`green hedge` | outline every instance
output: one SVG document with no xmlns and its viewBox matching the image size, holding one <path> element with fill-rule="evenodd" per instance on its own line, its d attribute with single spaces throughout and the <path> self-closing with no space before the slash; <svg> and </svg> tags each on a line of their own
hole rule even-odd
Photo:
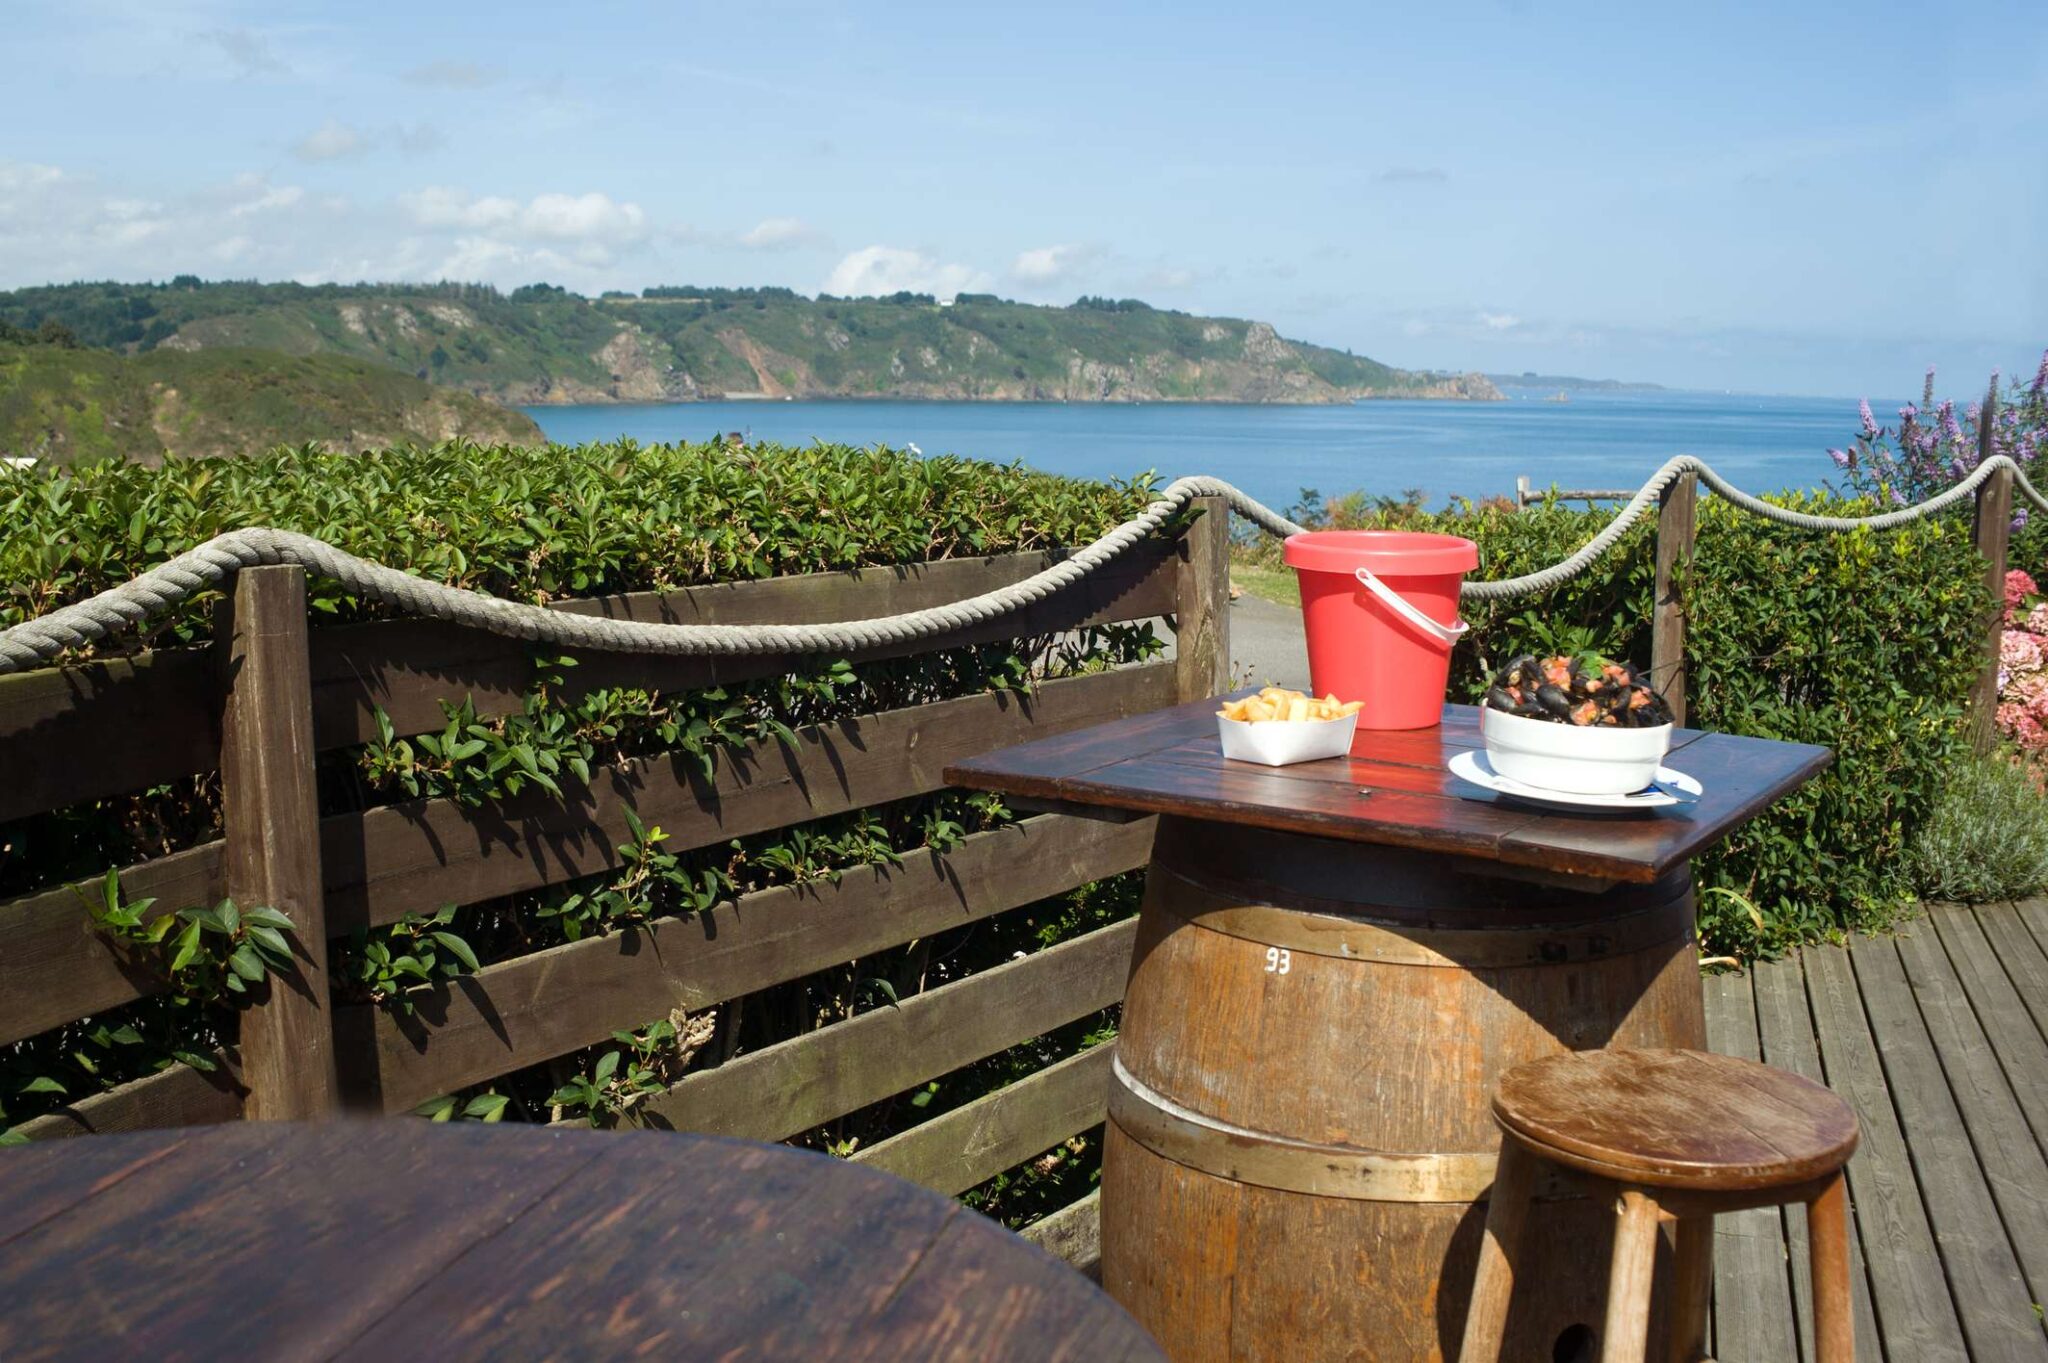
<svg viewBox="0 0 2048 1363">
<path fill-rule="evenodd" d="M 1829 746 L 1835 766 L 1700 861 L 1701 886 L 1735 891 L 1762 911 L 1761 929 L 1730 895 L 1705 893 L 1700 918 L 1705 945 L 1712 951 L 1749 956 L 1893 922 L 1913 897 L 1906 850 L 1962 745 L 1959 724 L 1990 608 L 1966 513 L 1893 532 L 1838 535 L 1783 529 L 1707 496 L 1700 503 L 1695 564 L 1689 586 L 1690 723 L 1701 728 Z M 1455 656 L 1454 691 L 1476 701 L 1489 670 L 1520 652 L 1595 650 L 1648 666 L 1655 529 L 1647 520 L 1585 573 L 1549 593 L 1466 608 L 1475 627 Z M 1466 535 L 1481 545 L 1481 576 L 1504 579 L 1553 563 L 1590 539 L 1614 511 L 1549 505 L 1520 513 L 1498 506 L 1443 515 L 1346 499 L 1324 514 L 1342 526 L 1399 525 Z M 1866 515 L 1877 507 L 1828 497 L 1797 497 L 1784 503 L 1831 514 Z M 1262 562 L 1277 561 L 1274 544 L 1242 537 L 1240 552 Z M 2036 547 L 2031 532 L 2015 542 L 2016 566 Z"/>
<path fill-rule="evenodd" d="M 115 461 L 0 475 L 0 627 L 99 592 L 229 529 L 263 525 L 311 534 L 356 554 L 450 584 L 527 601 L 1014 551 L 1088 541 L 1143 506 L 1149 483 L 1090 483 L 951 457 L 921 459 L 878 448 L 821 445 L 802 449 L 716 444 L 649 446 L 621 444 L 525 449 L 457 443 L 335 457 L 310 447 L 250 459 L 173 461 L 156 468 Z M 193 603 L 158 633 L 197 638 L 208 627 L 204 603 Z M 343 615 L 357 609 L 332 582 L 311 583 L 315 608 Z"/>
</svg>

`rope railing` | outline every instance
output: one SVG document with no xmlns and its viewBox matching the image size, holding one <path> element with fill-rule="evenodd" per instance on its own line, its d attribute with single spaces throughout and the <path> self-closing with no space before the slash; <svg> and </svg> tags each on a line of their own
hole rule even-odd
<svg viewBox="0 0 2048 1363">
<path fill-rule="evenodd" d="M 256 527 L 224 533 L 114 588 L 0 631 L 0 675 L 30 669 L 71 650 L 125 633 L 206 590 L 222 587 L 244 567 L 293 563 L 338 583 L 352 593 L 412 614 L 565 649 L 679 656 L 725 657 L 777 653 L 846 653 L 937 636 L 1012 614 L 1088 577 L 1183 513 L 1198 498 L 1217 497 L 1266 533 L 1285 536 L 1302 528 L 1223 480 L 1200 476 L 1177 479 L 1140 513 L 1064 559 L 1016 583 L 945 605 L 864 620 L 811 624 L 699 625 L 638 622 L 567 613 L 441 584 L 349 553 L 316 538 L 290 531 Z M 2048 501 L 2008 456 L 1989 457 L 1958 484 L 1920 503 L 1867 517 L 1819 516 L 1772 505 L 1737 488 L 1696 457 L 1678 455 L 1655 472 L 1592 540 L 1556 564 L 1519 577 L 1464 583 L 1464 597 L 1489 601 L 1546 591 L 1580 573 L 1607 552 L 1682 477 L 1693 473 L 1715 493 L 1752 514 L 1795 528 L 1821 531 L 1887 530 L 1932 516 L 1970 497 L 1998 469 L 2011 469 L 2019 493 L 2045 513 Z"/>
</svg>

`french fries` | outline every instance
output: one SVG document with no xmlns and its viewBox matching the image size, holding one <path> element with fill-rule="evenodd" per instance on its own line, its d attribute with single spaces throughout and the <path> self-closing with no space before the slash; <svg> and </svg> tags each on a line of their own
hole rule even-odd
<svg viewBox="0 0 2048 1363">
<path fill-rule="evenodd" d="M 1277 687 L 1266 687 L 1256 695 L 1225 703 L 1218 713 L 1219 717 L 1238 722 L 1293 721 L 1327 721 L 1341 719 L 1355 714 L 1362 709 L 1362 702 L 1339 703 L 1333 695 L 1317 698 L 1295 691 Z"/>
</svg>

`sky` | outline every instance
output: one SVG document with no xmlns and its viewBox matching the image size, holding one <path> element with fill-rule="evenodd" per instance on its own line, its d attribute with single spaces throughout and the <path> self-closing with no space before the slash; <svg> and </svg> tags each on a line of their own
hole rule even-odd
<svg viewBox="0 0 2048 1363">
<path fill-rule="evenodd" d="M 1410 367 L 1565 373 L 1694 387 L 1839 396 L 1915 391 L 1928 364 L 1971 393 L 1992 369 L 2032 373 L 2048 335 L 2048 35 L 2038 0 L 1938 5 L 1891 3 L 1638 5 L 1482 0 L 1467 5 L 1038 3 L 1026 6 L 818 3 L 295 3 L 290 0 L 9 0 L 0 46 L 13 115 L 0 124 L 0 288 L 86 278 L 549 281 L 587 293 L 660 284 L 785 285 L 803 292 L 977 291 L 1058 304 L 1088 292 L 1273 323 L 1284 333 Z"/>
</svg>

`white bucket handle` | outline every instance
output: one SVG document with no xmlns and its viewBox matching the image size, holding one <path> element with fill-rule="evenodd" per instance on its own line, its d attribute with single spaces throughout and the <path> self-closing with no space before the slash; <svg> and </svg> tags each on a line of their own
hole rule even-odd
<svg viewBox="0 0 2048 1363">
<path fill-rule="evenodd" d="M 1389 586 L 1369 569 L 1361 566 L 1354 570 L 1357 580 L 1408 622 L 1431 638 L 1447 647 L 1454 646 L 1469 628 L 1468 622 L 1460 620 L 1448 626 L 1431 617 Z"/>
</svg>

